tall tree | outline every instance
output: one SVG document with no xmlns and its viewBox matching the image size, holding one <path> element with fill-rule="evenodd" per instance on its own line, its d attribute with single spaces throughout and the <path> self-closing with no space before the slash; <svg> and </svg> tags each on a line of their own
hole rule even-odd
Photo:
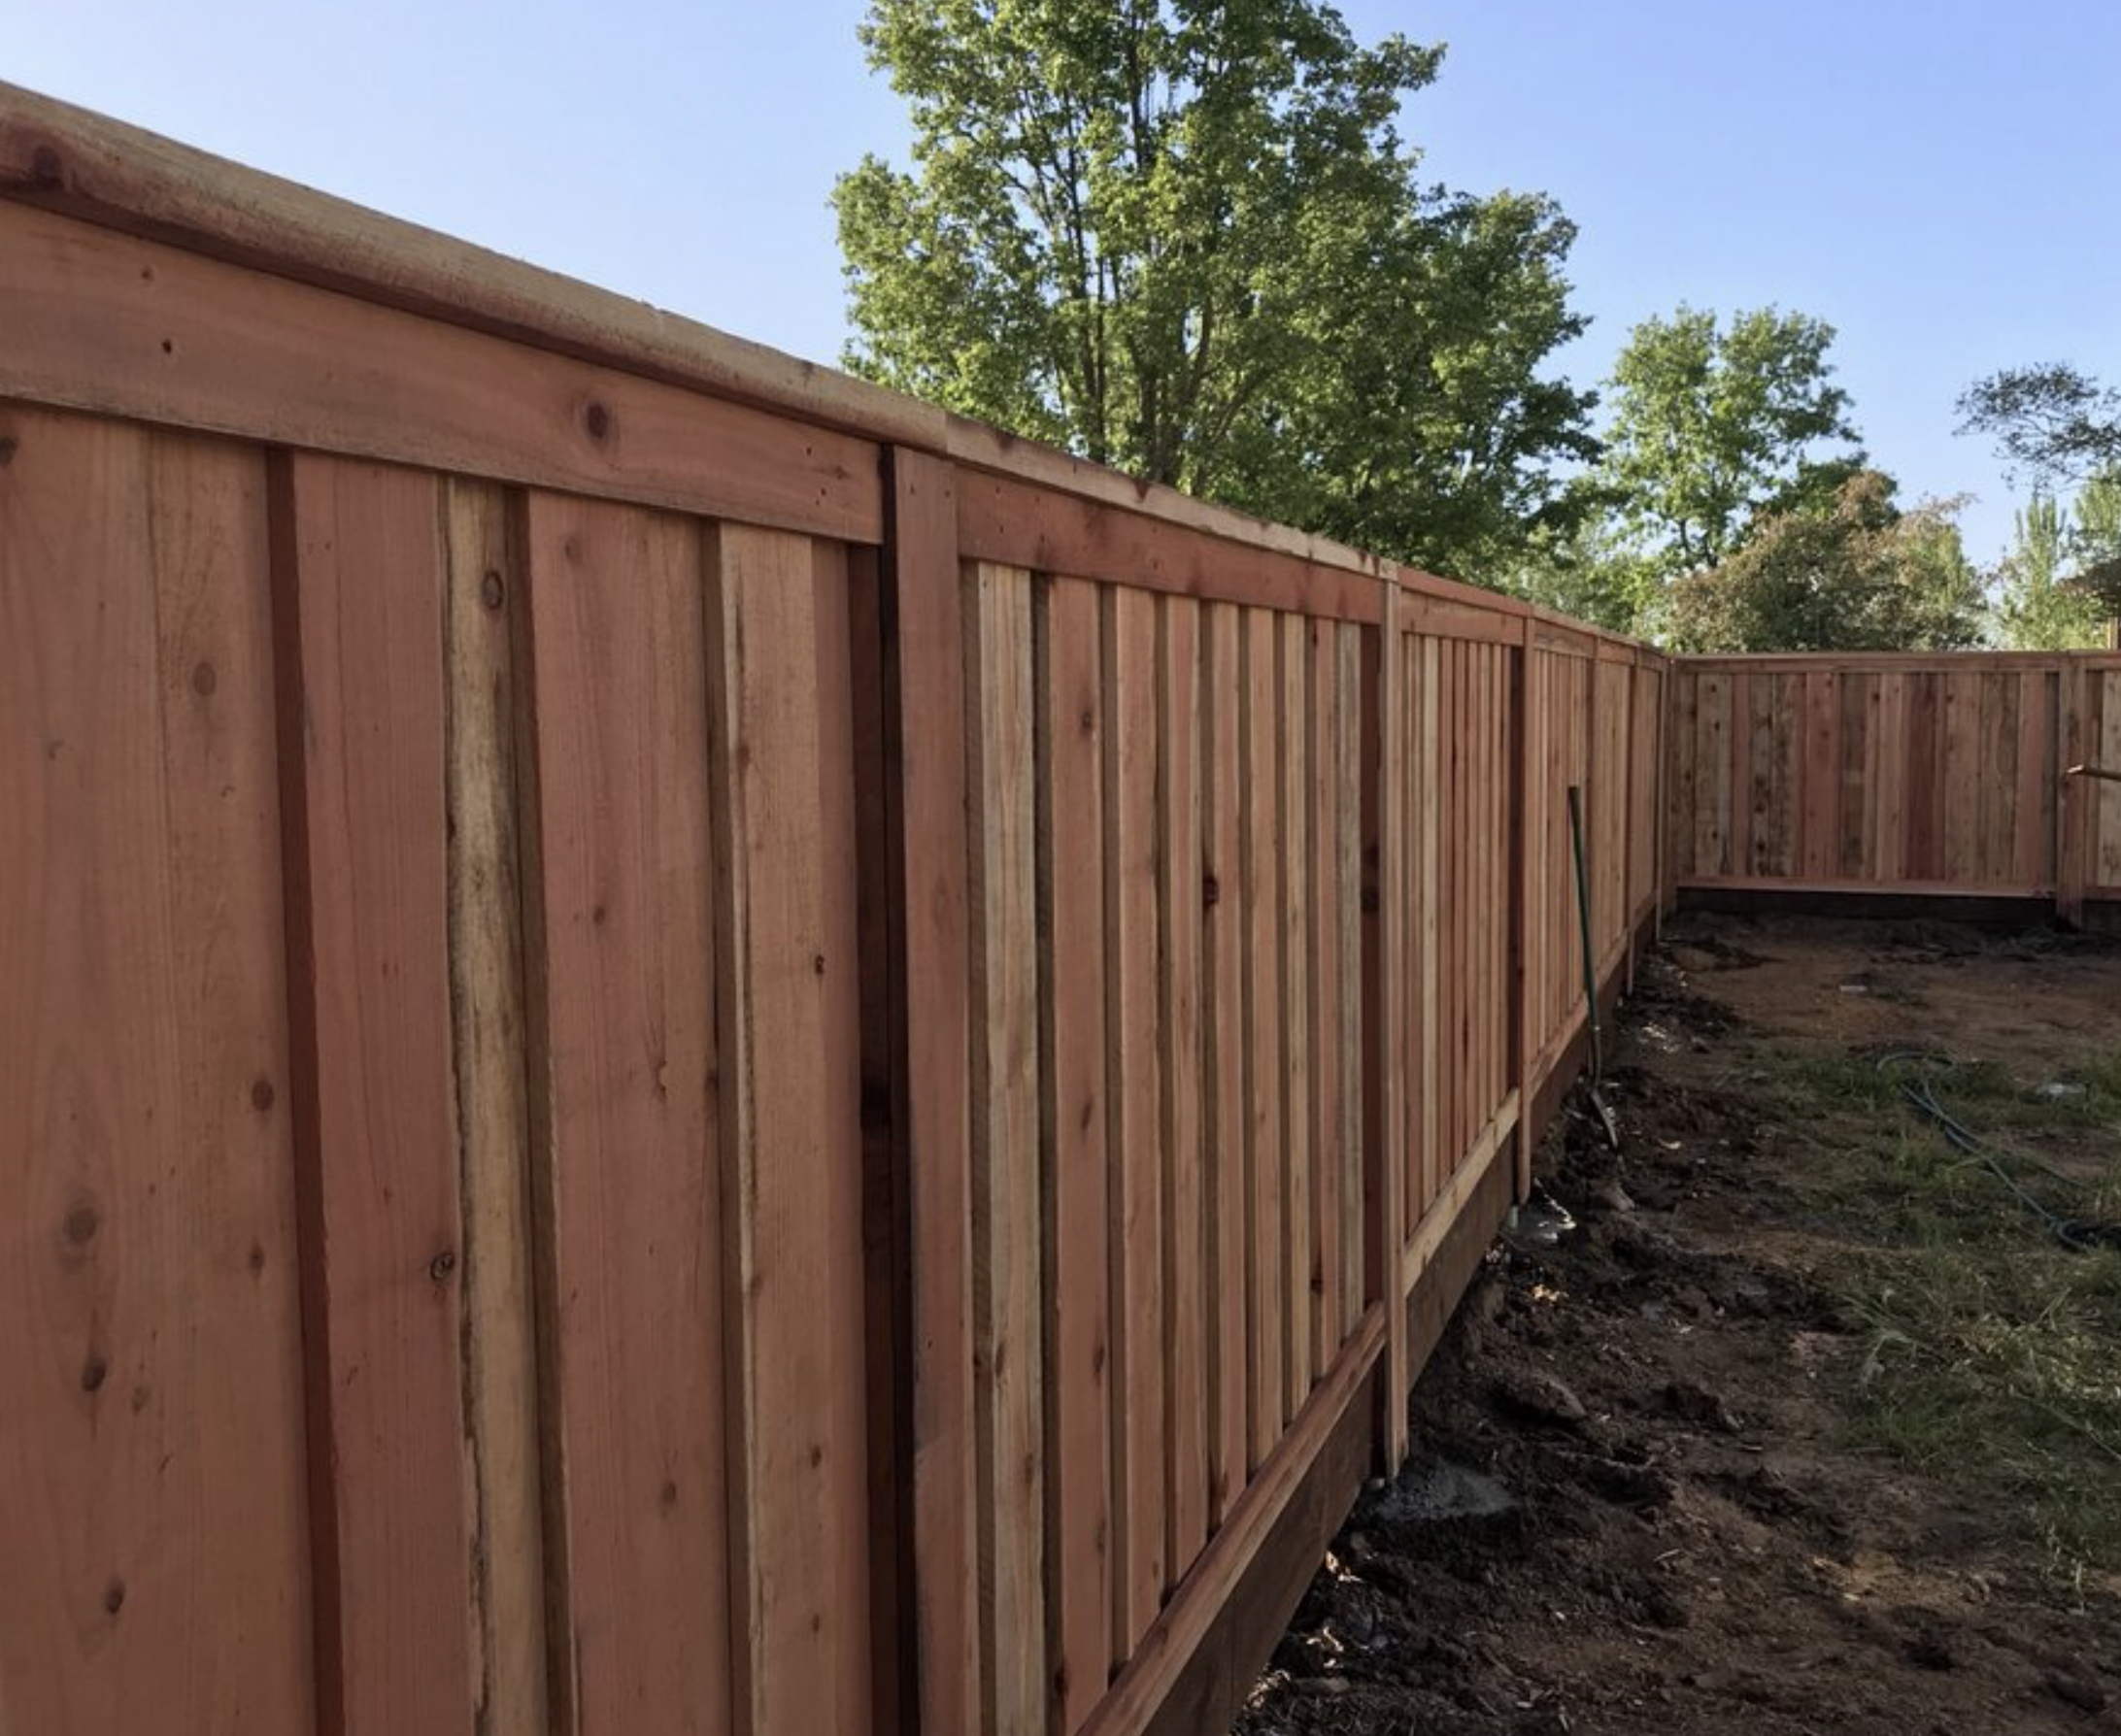
<svg viewBox="0 0 2121 1736">
<path fill-rule="evenodd" d="M 2004 643 L 2012 649 L 2045 651 L 2087 648 L 2102 642 L 2104 614 L 2096 598 L 2068 583 L 2075 557 L 2073 550 L 2085 545 L 2067 509 L 2048 492 L 2037 491 L 2028 505 L 2014 515 L 2014 539 L 1997 571 L 1997 616 Z M 2107 503 L 2094 502 L 2095 514 Z"/>
<path fill-rule="evenodd" d="M 1699 568 L 1674 582 L 1667 624 L 1672 646 L 1687 652 L 1953 650 L 1979 643 L 1984 599 L 1979 575 L 1965 554 L 1954 516 L 1959 502 L 1931 502 L 1903 512 L 1893 504 L 1891 479 L 1867 469 L 1843 483 L 1827 512 L 1804 504 L 1764 514 L 1742 547 L 1717 566 Z"/>
<path fill-rule="evenodd" d="M 2043 364 L 2000 371 L 1974 384 L 1959 398 L 1960 432 L 1989 434 L 2004 461 L 2043 485 L 2062 480 L 2082 481 L 2121 470 L 2121 390 L 2105 386 L 2070 364 Z"/>
<path fill-rule="evenodd" d="M 1394 36 L 1365 49 L 1321 0 L 873 0 L 861 38 L 910 106 L 914 136 L 910 171 L 869 156 L 835 188 L 855 335 L 846 356 L 855 371 L 1145 476 L 1440 565 L 1472 566 L 1550 503 L 1546 459 L 1582 452 L 1589 399 L 1536 375 L 1552 348 L 1577 332 L 1561 268 L 1573 231 L 1544 199 L 1473 200 L 1420 185 L 1396 123 L 1401 101 L 1433 80 L 1442 52 Z"/>
<path fill-rule="evenodd" d="M 1616 364 L 1611 384 L 1614 413 L 1602 464 L 1590 484 L 1632 530 L 1655 572 L 1665 577 L 1714 565 L 1737 548 L 1755 515 L 1827 506 L 1863 462 L 1845 393 L 1832 382 L 1832 326 L 1812 317 L 1770 308 L 1736 314 L 1726 327 L 1714 313 L 1682 307 L 1668 319 L 1651 318 L 1635 328 Z M 1826 443 L 1848 443 L 1850 451 L 1820 455 Z"/>
</svg>

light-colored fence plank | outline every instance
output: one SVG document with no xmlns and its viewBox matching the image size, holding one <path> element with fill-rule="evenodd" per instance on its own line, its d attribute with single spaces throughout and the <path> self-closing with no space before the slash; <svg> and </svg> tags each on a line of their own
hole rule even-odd
<svg viewBox="0 0 2121 1736">
<path fill-rule="evenodd" d="M 476 1703 L 488 1725 L 541 1736 L 548 1708 L 542 1494 L 530 1120 L 522 1035 L 530 1024 L 522 937 L 522 886 L 518 726 L 517 620 L 523 611 L 522 535 L 507 489 L 455 479 L 444 484 L 451 958 L 464 1232 L 464 1343 L 478 1630 Z"/>
</svg>

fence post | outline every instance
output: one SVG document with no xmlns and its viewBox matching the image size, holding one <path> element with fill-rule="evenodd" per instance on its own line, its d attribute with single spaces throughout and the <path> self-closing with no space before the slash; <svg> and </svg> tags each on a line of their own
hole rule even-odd
<svg viewBox="0 0 2121 1736">
<path fill-rule="evenodd" d="M 1512 923 L 1515 958 L 1513 977 L 1519 1113 L 1515 1148 L 1515 1198 L 1521 1203 L 1530 1198 L 1534 1129 L 1535 996 L 1534 974 L 1538 964 L 1533 948 L 1533 922 L 1541 884 L 1538 857 L 1546 832 L 1533 826 L 1534 764 L 1543 748 L 1544 719 L 1534 663 L 1536 617 L 1525 616 L 1516 663 L 1517 748 L 1512 792 L 1517 872 Z"/>
<path fill-rule="evenodd" d="M 2082 927 L 2086 895 L 2090 805 L 2096 793 L 2087 779 L 2067 776 L 2068 768 L 2087 757 L 2091 746 L 2083 723 L 2088 714 L 2088 676 L 2081 660 L 2064 654 L 2058 673 L 2056 775 L 2058 780 L 2056 862 L 2056 907 L 2058 918 L 2071 927 Z"/>
<path fill-rule="evenodd" d="M 895 447 L 888 452 L 887 533 L 881 603 L 892 1049 L 894 1268 L 898 1284 L 893 1337 L 904 1349 L 894 1411 L 899 1632 L 876 1643 L 896 1646 L 910 1682 L 898 1691 L 920 1729 L 971 1730 L 978 1726 L 980 1696 L 971 1271 L 970 998 L 963 629 L 954 465 L 930 454 Z"/>
<path fill-rule="evenodd" d="M 1383 1473 L 1393 1475 L 1406 1456 L 1408 1378 L 1404 1299 L 1399 1274 L 1404 1170 L 1402 1146 L 1406 1067 L 1397 987 L 1404 969 L 1403 927 L 1406 887 L 1399 799 L 1405 773 L 1399 721 L 1397 584 L 1385 579 L 1379 627 L 1366 640 L 1362 687 L 1363 721 L 1362 796 L 1364 1189 L 1366 1301 L 1383 1305 L 1385 1335 L 1381 1365 L 1377 1446 Z"/>
</svg>

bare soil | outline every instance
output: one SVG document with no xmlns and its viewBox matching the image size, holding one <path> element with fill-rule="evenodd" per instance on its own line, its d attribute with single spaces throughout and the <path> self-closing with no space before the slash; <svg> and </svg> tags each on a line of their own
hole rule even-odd
<svg viewBox="0 0 2121 1736">
<path fill-rule="evenodd" d="M 1541 1185 L 1572 1227 L 1531 1213 L 1489 1257 L 1412 1399 L 1416 1456 L 1398 1480 L 1365 1491 L 1239 1722 L 1243 1736 L 1322 1732 L 1980 1732 L 2121 1730 L 2121 1583 L 2106 1565 L 2064 1564 L 2024 1507 L 1865 1443 L 1854 1426 L 1877 1338 L 1849 1302 L 1828 1178 L 1842 1134 L 1800 1127 L 1754 1062 L 1764 1052 L 1830 1057 L 1906 1045 L 1982 1057 L 2030 1089 L 2112 1053 L 2121 1038 L 2121 951 L 2045 932 L 1999 936 L 1940 923 L 1869 924 L 1685 918 L 1645 965 L 1607 1070 L 1625 1151 L 1609 1152 L 1576 1104 L 1543 1150 Z M 2063 1170 L 2111 1160 L 2110 1127 L 2042 1129 L 2041 1158 Z"/>
</svg>

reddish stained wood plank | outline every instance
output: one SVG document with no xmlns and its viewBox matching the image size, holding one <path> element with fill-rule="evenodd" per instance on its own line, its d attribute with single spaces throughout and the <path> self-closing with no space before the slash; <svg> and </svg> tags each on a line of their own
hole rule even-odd
<svg viewBox="0 0 2121 1736">
<path fill-rule="evenodd" d="M 1277 794 L 1278 691 L 1275 669 L 1276 618 L 1269 611 L 1247 609 L 1241 620 L 1240 729 L 1243 737 L 1243 767 L 1239 781 L 1244 835 L 1244 905 L 1250 941 L 1244 954 L 1244 1000 L 1250 1095 L 1246 1146 L 1248 1253 L 1246 1280 L 1250 1379 L 1250 1464 L 1255 1470 L 1263 1461 L 1280 1430 L 1285 1412 L 1282 1296 L 1280 1277 L 1282 1145 L 1279 937 L 1281 932 L 1280 842 Z"/>
<path fill-rule="evenodd" d="M 292 454 L 276 463 L 273 512 L 276 656 L 281 668 L 283 813 L 286 833 L 292 1063 L 303 1225 L 304 1333 L 311 1377 L 310 1443 L 319 1615 L 320 1721 L 354 1732 L 471 1725 L 473 1639 L 462 1586 L 468 1553 L 458 1284 L 461 1247 L 450 1028 L 440 517 L 436 478 L 377 465 Z"/>
<path fill-rule="evenodd" d="M 913 1499 L 915 1658 L 922 1715 L 936 1729 L 969 1729 L 976 1723 L 981 1688 L 978 1636 L 970 1242 L 969 981 L 963 633 L 954 470 L 946 461 L 895 448 L 891 456 L 886 621 L 888 761 L 898 817 L 892 832 L 905 1023 L 899 1090 L 904 1128 L 911 1381 L 909 1444 Z"/>
<path fill-rule="evenodd" d="M 727 818 L 714 828 L 724 1297 L 733 1683 L 738 1730 L 753 1736 L 797 1727 L 860 1733 L 869 1726 L 859 1114 L 858 1023 L 847 590 L 844 551 L 799 536 L 721 524 L 710 529 L 705 559 L 714 785 Z"/>
<path fill-rule="evenodd" d="M 1669 750 L 1672 769 L 1667 785 L 1668 872 L 1674 876 L 1699 872 L 1700 864 L 1694 848 L 1696 801 L 1700 756 L 1698 714 L 1700 674 L 1683 667 L 1675 672 Z M 1535 841 L 1544 841 L 1543 811 L 1534 803 Z M 1543 697 L 1544 685 L 1534 662 L 1533 678 L 1536 692 Z M 1528 649 L 1528 660 L 1535 655 Z M 1537 859 L 1537 851 L 1528 853 Z"/>
<path fill-rule="evenodd" d="M 1035 872 L 1031 579 L 1027 572 L 981 563 L 967 565 L 965 581 L 969 882 L 972 933 L 972 1073 L 975 1398 L 977 1413 L 981 1642 L 985 1728 L 998 1734 L 1044 1730 L 1050 1686 L 1045 1659 L 1041 1204 L 1038 1168 L 1027 1157 L 1037 1150 L 1040 1103 Z"/>
<path fill-rule="evenodd" d="M 1691 818 L 1694 829 L 1693 866 L 1695 872 L 1719 872 L 1725 859 L 1729 821 L 1731 767 L 1730 735 L 1730 677 L 1703 673 L 1697 680 L 1695 803 Z"/>
<path fill-rule="evenodd" d="M 1908 704 L 1906 676 L 1900 672 L 1887 672 L 1881 676 L 1881 704 L 1879 716 L 1878 787 L 1875 821 L 1877 835 L 1875 869 L 1878 879 L 1887 883 L 1902 878 L 1906 857 Z"/>
<path fill-rule="evenodd" d="M 2010 875 L 2020 882 L 2041 883 L 2053 880 L 2052 845 L 2054 836 L 2052 808 L 2048 796 L 2056 773 L 2051 756 L 2054 743 L 2054 676 L 2044 671 L 2026 671 L 2015 677 L 2019 684 L 2018 729 L 2012 763 L 2013 827 Z"/>
<path fill-rule="evenodd" d="M 0 366 L 0 392 L 312 449 L 739 517 L 875 543 L 883 530 L 875 445 L 852 436 L 239 267 L 0 200 L 0 327 L 11 339 Z"/>
<path fill-rule="evenodd" d="M 1311 744 L 1317 762 L 1312 787 L 1311 925 L 1306 944 L 1312 961 L 1309 1045 L 1316 1063 L 1313 1100 L 1310 1288 L 1315 1299 L 1310 1357 L 1314 1369 L 1327 1369 L 1343 1331 L 1339 1263 L 1341 1185 L 1343 1163 L 1340 917 L 1342 888 L 1341 768 L 1344 760 L 1335 627 L 1330 623 L 1308 622 L 1308 695 Z"/>
<path fill-rule="evenodd" d="M 1312 1056 L 1310 1047 L 1310 946 L 1309 937 L 1311 802 L 1315 786 L 1310 762 L 1306 683 L 1308 623 L 1298 615 L 1278 617 L 1277 684 L 1281 860 L 1280 1030 L 1283 1077 L 1281 1280 L 1283 1287 L 1284 1424 L 1294 1419 L 1311 1385 L 1315 1298 L 1311 1285 Z"/>
<path fill-rule="evenodd" d="M 1837 858 L 1839 778 L 1839 680 L 1832 671 L 1814 671 L 1806 676 L 1803 734 L 1801 831 L 1799 858 L 1807 874 L 1830 875 Z"/>
<path fill-rule="evenodd" d="M 1537 1084 L 1532 1074 L 1543 1036 L 1541 1014 L 1541 976 L 1544 966 L 1542 878 L 1546 831 L 1545 793 L 1542 779 L 1546 700 L 1539 656 L 1529 637 L 1516 655 L 1519 723 L 1512 765 L 1518 855 L 1514 927 L 1518 940 L 1513 1072 L 1522 1103 L 1530 1104 Z M 1671 805 L 1675 810 L 1691 800 L 1694 734 L 1691 716 L 1676 721 L 1669 750 L 1681 774 L 1672 778 Z M 1520 1116 L 1514 1157 L 1514 1198 L 1529 1198 L 1532 1154 L 1532 1115 Z M 1680 837 L 1691 837 L 1691 811 L 1666 815 L 1668 851 L 1677 852 Z M 1694 687 L 1689 676 L 1677 690 L 1692 707 Z M 1677 866 L 1669 860 L 1660 865 L 1660 875 L 1669 878 Z"/>
<path fill-rule="evenodd" d="M 1978 878 L 1979 826 L 1982 798 L 1981 677 L 1974 672 L 1955 670 L 1944 677 L 1942 730 L 1943 752 L 1944 879 L 1957 882 L 1971 882 Z"/>
<path fill-rule="evenodd" d="M 993 472 L 965 468 L 959 473 L 962 544 L 965 556 L 1091 578 L 1162 593 L 1290 610 L 1353 621 L 1376 621 L 1385 585 L 1380 577 L 1233 540 L 1155 516 Z"/>
<path fill-rule="evenodd" d="M 1875 789 L 1874 781 L 1868 776 L 1877 679 L 1874 675 L 1854 674 L 1836 683 L 1837 720 L 1834 833 L 1831 843 L 1835 873 L 1859 878 L 1866 874 L 1866 845 Z"/>
<path fill-rule="evenodd" d="M 1942 676 L 1932 671 L 1910 675 L 1908 727 L 1906 756 L 1907 811 L 1903 879 L 1940 881 L 1945 874 L 1942 841 L 1943 800 L 1943 749 L 1940 726 Z"/>
<path fill-rule="evenodd" d="M 1364 1330 L 1355 1335 L 1308 1405 L 1312 1415 L 1330 1402 L 1333 1384 L 1360 1357 L 1363 1368 L 1379 1361 L 1377 1450 L 1382 1473 L 1392 1477 L 1404 1461 L 1407 1446 L 1408 1366 L 1405 1313 L 1398 1280 L 1405 1172 L 1401 1099 L 1407 1087 L 1407 1068 L 1397 1058 L 1401 1054 L 1400 1001 L 1388 985 L 1403 956 L 1406 881 L 1399 810 L 1405 796 L 1401 781 L 1392 774 L 1392 751 L 1398 737 L 1404 671 L 1395 591 L 1388 592 L 1382 628 L 1365 638 L 1362 675 L 1362 825 L 1364 933 L 1363 960 L 1365 1274 Z M 1381 1315 L 1382 1352 L 1368 1327 Z"/>
<path fill-rule="evenodd" d="M 699 530 L 690 520 L 567 496 L 533 494 L 526 507 L 525 545 L 541 887 L 530 914 L 542 1029 L 533 1086 L 552 1266 L 546 1405 L 556 1478 L 552 1559 L 568 1634 L 555 1660 L 576 1726 L 587 1734 L 624 1731 L 647 1708 L 708 1731 L 730 1729 L 727 1486 L 724 1441 L 722 1195 L 716 1185 L 719 1097 L 707 675 Z"/>
<path fill-rule="evenodd" d="M 1166 1559 L 1170 1579 L 1177 1580 L 1199 1552 L 1207 1533 L 1207 1401 L 1208 1308 L 1203 1181 L 1202 910 L 1198 866 L 1201 859 L 1199 604 L 1166 596 L 1158 604 L 1158 813 L 1161 956 L 1159 1027 L 1162 1044 L 1162 1145 L 1165 1169 L 1163 1285 L 1168 1325 L 1164 1366 L 1166 1429 Z"/>
<path fill-rule="evenodd" d="M 1110 1556 L 1112 1427 L 1108 1377 L 1109 1228 L 1103 885 L 1081 867 L 1104 855 L 1103 741 L 1104 716 L 1098 588 L 1086 581 L 1040 581 L 1038 624 L 1040 970 L 1045 1015 L 1041 1046 L 1042 1137 L 1046 1173 L 1047 1382 L 1045 1394 L 1048 1596 L 1053 1718 L 1062 1736 L 1077 1730 L 1107 1686 L 1113 1653 L 1113 1564 Z"/>
<path fill-rule="evenodd" d="M 1167 1318 L 1162 1284 L 1162 1170 L 1161 1136 L 1156 795 L 1158 781 L 1156 600 L 1149 592 L 1112 588 L 1103 595 L 1105 875 L 1108 1155 L 1112 1173 L 1110 1240 L 1112 1278 L 1115 1656 L 1126 1657 L 1154 1619 L 1167 1582 L 1163 1376 Z"/>
<path fill-rule="evenodd" d="M 0 404 L 0 804 L 9 818 L 0 834 L 0 1718 L 22 1732 L 212 1729 L 265 1736 L 313 1728 L 311 1596 L 279 831 L 264 463 L 242 448 Z"/>
<path fill-rule="evenodd" d="M 2121 784 L 2108 780 L 2097 782 L 2096 818 L 2096 851 L 2091 884 L 2103 889 L 2121 887 Z M 2108 770 L 2121 769 L 2121 672 L 2109 670 L 2088 675 L 2086 685 L 2094 692 L 2093 713 L 2099 719 L 2096 733 L 2087 730 L 2087 739 L 2097 744 L 2093 761 Z"/>
<path fill-rule="evenodd" d="M 1334 1351 L 1348 1338 L 1362 1313 L 1364 1269 L 1363 1105 L 1364 1101 L 1363 999 L 1362 668 L 1363 629 L 1343 624 L 1334 630 L 1340 746 L 1337 768 L 1339 821 L 1336 849 L 1338 852 L 1339 1094 L 1342 1155 L 1340 1190 L 1342 1224 L 1338 1246 L 1342 1301 Z"/>
<path fill-rule="evenodd" d="M 1244 851 L 1240 786 L 1243 753 L 1240 715 L 1239 618 L 1234 606 L 1207 605 L 1202 635 L 1203 960 L 1204 1147 L 1208 1168 L 1208 1297 L 1214 1325 L 1209 1372 L 1209 1524 L 1219 1528 L 1247 1479 L 1248 1455 L 1246 1141 L 1248 1115 L 1243 960 L 1249 946 L 1242 865 Z"/>
</svg>

